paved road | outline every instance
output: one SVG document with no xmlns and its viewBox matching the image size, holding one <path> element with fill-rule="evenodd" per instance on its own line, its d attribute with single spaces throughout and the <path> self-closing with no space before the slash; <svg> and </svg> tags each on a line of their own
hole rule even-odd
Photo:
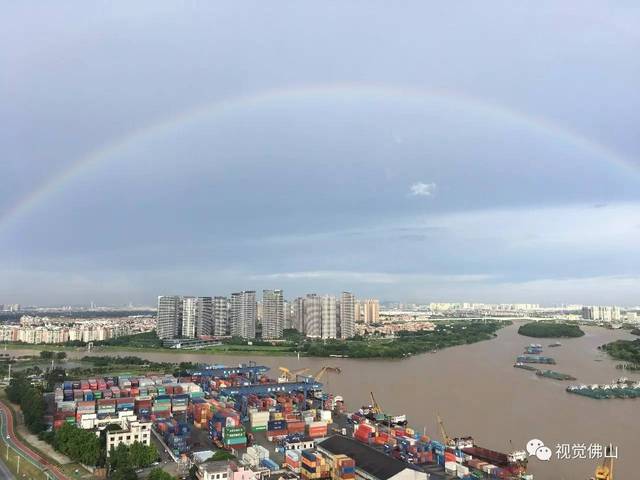
<svg viewBox="0 0 640 480">
<path fill-rule="evenodd" d="M 0 463 L 0 479 L 5 480 L 15 480 L 15 476 L 13 474 L 1 460 Z"/>
<path fill-rule="evenodd" d="M 4 439 L 4 441 L 9 443 L 20 455 L 25 460 L 31 463 L 40 469 L 47 468 L 49 476 L 59 480 L 68 480 L 68 477 L 60 470 L 46 459 L 42 457 L 34 451 L 18 438 L 15 433 L 13 427 L 14 424 L 12 412 L 4 403 L 0 401 L 0 433 Z"/>
</svg>

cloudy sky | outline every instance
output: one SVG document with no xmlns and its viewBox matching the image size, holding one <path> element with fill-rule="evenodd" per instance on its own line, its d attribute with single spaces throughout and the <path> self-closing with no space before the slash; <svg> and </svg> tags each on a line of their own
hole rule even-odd
<svg viewBox="0 0 640 480">
<path fill-rule="evenodd" d="M 113 2 L 8 2 L 0 15 L 0 137 L 0 303 L 46 304 L 81 303 L 152 303 L 158 294 L 217 295 L 241 289 L 284 288 L 288 297 L 308 292 L 337 293 L 345 289 L 387 300 L 640 304 L 640 6 L 637 1 L 605 2 L 582 0 L 561 2 L 349 2 Z"/>
</svg>

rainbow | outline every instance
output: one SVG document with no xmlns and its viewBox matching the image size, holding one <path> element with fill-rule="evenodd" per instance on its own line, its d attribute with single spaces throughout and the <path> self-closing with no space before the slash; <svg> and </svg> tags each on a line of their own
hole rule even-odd
<svg viewBox="0 0 640 480">
<path fill-rule="evenodd" d="M 437 100 L 462 109 L 469 109 L 478 113 L 512 123 L 517 123 L 531 131 L 564 141 L 579 149 L 583 149 L 604 160 L 624 167 L 638 174 L 635 164 L 617 152 L 576 132 L 542 118 L 526 114 L 458 92 L 440 89 L 423 89 L 392 87 L 381 85 L 343 84 L 294 87 L 263 91 L 242 96 L 235 97 L 195 107 L 173 116 L 132 131 L 95 150 L 80 158 L 68 168 L 25 196 L 7 210 L 0 218 L 0 233 L 56 192 L 62 191 L 64 187 L 96 165 L 106 161 L 137 142 L 161 133 L 175 129 L 185 123 L 207 116 L 220 116 L 239 109 L 259 108 L 270 101 L 329 97 L 337 95 L 362 96 L 374 98 L 405 98 L 416 101 Z"/>
</svg>

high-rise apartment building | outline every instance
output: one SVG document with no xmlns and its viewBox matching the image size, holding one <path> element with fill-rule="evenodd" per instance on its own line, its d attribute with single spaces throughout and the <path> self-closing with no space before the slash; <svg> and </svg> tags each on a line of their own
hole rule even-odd
<svg viewBox="0 0 640 480">
<path fill-rule="evenodd" d="M 263 290 L 262 307 L 262 338 L 267 339 L 279 339 L 283 337 L 284 319 L 284 299 L 282 290 Z"/>
<path fill-rule="evenodd" d="M 620 308 L 616 306 L 588 306 L 582 308 L 582 318 L 589 320 L 607 322 L 616 322 L 621 320 Z"/>
<path fill-rule="evenodd" d="M 194 338 L 202 336 L 211 335 L 212 327 L 212 301 L 211 297 L 190 297 L 182 297 L 182 302 L 183 306 L 182 313 L 182 319 L 181 336 L 185 338 Z"/>
<path fill-rule="evenodd" d="M 314 294 L 308 294 L 304 300 L 304 318 L 303 322 L 304 326 L 304 332 L 307 337 L 317 338 L 321 338 L 321 315 L 322 309 L 321 302 L 321 298 Z"/>
<path fill-rule="evenodd" d="M 196 337 L 204 336 L 208 336 L 212 334 L 213 322 L 213 303 L 211 297 L 197 297 L 197 309 L 195 331 Z"/>
<path fill-rule="evenodd" d="M 182 332 L 182 313 L 183 311 L 182 298 L 178 296 L 158 296 L 157 325 L 156 329 L 159 339 L 169 339 L 178 337 Z"/>
<path fill-rule="evenodd" d="M 363 302 L 364 323 L 367 324 L 378 323 L 379 319 L 379 300 L 375 299 L 368 299 Z"/>
<path fill-rule="evenodd" d="M 304 297 L 297 297 L 294 301 L 292 311 L 292 328 L 294 328 L 300 332 L 305 334 L 304 325 Z"/>
<path fill-rule="evenodd" d="M 336 304 L 336 298 L 332 296 L 327 295 L 321 298 L 321 338 L 326 339 L 333 339 L 337 338 L 337 327 Z"/>
<path fill-rule="evenodd" d="M 354 295 L 349 292 L 342 292 L 340 300 L 340 338 L 347 339 L 353 337 L 355 333 L 355 302 Z"/>
<path fill-rule="evenodd" d="M 182 297 L 182 303 L 183 307 L 182 312 L 182 319 L 181 336 L 185 338 L 195 338 L 195 327 L 197 320 L 197 297 Z"/>
<path fill-rule="evenodd" d="M 231 335 L 244 338 L 251 339 L 255 338 L 256 322 L 256 298 L 255 291 L 244 291 L 231 294 L 231 308 L 230 317 Z"/>
<path fill-rule="evenodd" d="M 362 312 L 361 303 L 358 301 L 354 301 L 354 323 L 358 323 L 362 321 Z"/>
<path fill-rule="evenodd" d="M 284 329 L 289 329 L 293 328 L 293 318 L 292 303 L 287 301 L 283 301 L 284 315 Z"/>
<path fill-rule="evenodd" d="M 217 336 L 224 336 L 228 334 L 228 324 L 229 322 L 228 301 L 227 297 L 221 296 L 217 296 L 213 298 L 213 320 L 212 335 Z"/>
</svg>

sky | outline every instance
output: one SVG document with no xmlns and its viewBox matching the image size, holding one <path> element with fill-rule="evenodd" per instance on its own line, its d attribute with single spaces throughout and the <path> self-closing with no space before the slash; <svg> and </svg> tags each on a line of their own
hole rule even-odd
<svg viewBox="0 0 640 480">
<path fill-rule="evenodd" d="M 329 1 L 317 2 L 62 2 L 51 4 L 27 1 L 4 4 L 0 22 L 0 74 L 0 304 L 151 304 L 162 294 L 221 295 L 245 289 L 283 288 L 288 299 L 309 292 L 338 294 L 345 289 L 359 296 L 406 302 L 451 301 L 640 305 L 640 5 L 634 1 L 438 2 Z"/>
</svg>

